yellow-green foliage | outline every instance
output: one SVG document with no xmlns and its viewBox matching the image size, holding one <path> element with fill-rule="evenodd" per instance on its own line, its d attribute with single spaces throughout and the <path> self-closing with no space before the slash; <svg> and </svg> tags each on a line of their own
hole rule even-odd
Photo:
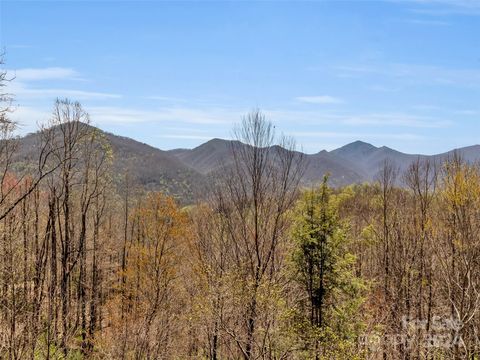
<svg viewBox="0 0 480 360">
<path fill-rule="evenodd" d="M 355 275 L 354 266 L 356 259 L 348 250 L 349 240 L 347 236 L 348 223 L 340 221 L 338 214 L 339 204 L 351 195 L 351 190 L 333 196 L 331 189 L 327 185 L 327 177 L 319 188 L 304 192 L 296 207 L 292 232 L 294 243 L 292 258 L 295 279 L 299 284 L 304 294 L 294 315 L 295 321 L 294 331 L 302 344 L 302 358 L 309 358 L 314 355 L 329 358 L 341 358 L 353 356 L 356 339 L 362 328 L 362 324 L 359 309 L 364 300 L 366 288 L 365 282 Z"/>
</svg>

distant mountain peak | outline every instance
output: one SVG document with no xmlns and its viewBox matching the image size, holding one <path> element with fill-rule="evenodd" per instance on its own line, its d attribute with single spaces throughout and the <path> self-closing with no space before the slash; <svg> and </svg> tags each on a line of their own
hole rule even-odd
<svg viewBox="0 0 480 360">
<path fill-rule="evenodd" d="M 336 150 L 343 149 L 348 149 L 355 150 L 368 149 L 373 150 L 378 148 L 371 144 L 360 140 L 357 140 L 353 142 L 345 145 L 338 149 Z"/>
<path fill-rule="evenodd" d="M 150 190 L 161 191 L 174 196 L 184 203 L 192 202 L 202 195 L 206 185 L 222 171 L 224 166 L 231 166 L 234 162 L 232 149 L 251 146 L 235 140 L 214 138 L 192 149 L 178 149 L 163 151 L 129 138 L 104 132 L 115 156 L 112 168 L 118 187 L 122 186 L 123 173 L 131 173 L 138 185 Z M 340 186 L 367 181 L 372 181 L 388 158 L 402 171 L 406 171 L 411 163 L 420 157 L 441 163 L 457 152 L 468 162 L 480 161 L 480 144 L 457 149 L 440 154 L 430 155 L 407 154 L 385 146 L 378 147 L 366 142 L 358 140 L 331 151 L 323 150 L 315 154 L 305 154 L 305 171 L 302 181 L 302 186 L 316 184 L 322 181 L 324 174 L 331 173 L 330 181 L 333 186 Z M 19 153 L 17 154 L 18 164 L 22 164 L 34 158 L 39 133 L 33 133 L 20 139 Z M 277 146 L 271 146 L 273 156 L 290 150 Z"/>
<path fill-rule="evenodd" d="M 205 144 L 212 143 L 210 144 L 219 143 L 228 143 L 229 141 L 229 140 L 218 138 L 211 138 L 213 139 L 209 140 L 205 143 L 203 144 Z"/>
<path fill-rule="evenodd" d="M 372 144 L 362 141 L 358 140 L 331 151 L 335 155 L 343 157 L 351 157 L 352 155 L 357 156 L 365 156 L 374 152 L 379 149 Z"/>
<path fill-rule="evenodd" d="M 195 148 L 194 149 L 212 148 L 216 148 L 219 147 L 224 148 L 228 146 L 234 142 L 235 141 L 218 138 L 212 138 L 211 140 L 205 141 L 207 142 L 201 144 Z"/>
</svg>

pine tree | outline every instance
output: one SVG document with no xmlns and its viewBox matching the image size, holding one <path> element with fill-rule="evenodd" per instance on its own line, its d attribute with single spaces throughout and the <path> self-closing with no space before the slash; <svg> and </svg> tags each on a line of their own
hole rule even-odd
<svg viewBox="0 0 480 360">
<path fill-rule="evenodd" d="M 295 271 L 295 279 L 303 291 L 304 297 L 300 299 L 298 309 L 297 325 L 296 329 L 305 349 L 305 355 L 309 358 L 316 358 L 336 356 L 350 356 L 353 349 L 354 342 L 362 325 L 358 318 L 358 310 L 363 301 L 362 295 L 366 288 L 365 283 L 354 274 L 355 256 L 348 252 L 347 224 L 340 220 L 337 211 L 337 204 L 341 197 L 333 195 L 327 184 L 327 175 L 319 188 L 305 191 L 298 203 L 295 213 L 292 234 L 294 242 L 294 247 L 292 259 Z"/>
</svg>

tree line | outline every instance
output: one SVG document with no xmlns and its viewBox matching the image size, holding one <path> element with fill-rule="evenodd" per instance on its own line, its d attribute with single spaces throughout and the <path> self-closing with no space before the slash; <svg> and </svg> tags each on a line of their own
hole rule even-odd
<svg viewBox="0 0 480 360">
<path fill-rule="evenodd" d="M 171 198 L 161 193 L 143 191 L 126 173 L 121 190 L 115 186 L 111 167 L 114 155 L 102 133 L 89 125 L 89 115 L 76 101 L 56 100 L 50 121 L 39 129 L 36 157 L 21 171 L 14 166 L 17 147 L 15 124 L 9 118 L 9 101 L 5 93 L 0 111 L 0 357 L 7 359 L 443 359 L 477 359 L 480 355 L 480 165 L 465 163 L 458 154 L 440 165 L 419 158 L 402 174 L 387 160 L 375 182 L 335 189 L 328 186 L 328 175 L 319 185 L 307 186 L 301 182 L 305 163 L 293 140 L 276 134 L 274 127 L 258 109 L 248 114 L 234 131 L 236 138 L 247 146 L 232 146 L 233 163 L 225 164 L 197 204 L 182 208 Z"/>
</svg>

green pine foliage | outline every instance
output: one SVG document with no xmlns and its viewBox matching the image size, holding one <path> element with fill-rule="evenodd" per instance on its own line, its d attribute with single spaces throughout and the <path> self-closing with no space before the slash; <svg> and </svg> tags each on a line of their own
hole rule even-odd
<svg viewBox="0 0 480 360">
<path fill-rule="evenodd" d="M 338 204 L 347 194 L 334 194 L 327 184 L 328 177 L 325 177 L 319 188 L 305 191 L 299 201 L 295 210 L 292 231 L 294 246 L 292 257 L 295 279 L 304 295 L 299 301 L 297 310 L 295 331 L 302 345 L 305 358 L 361 358 L 356 348 L 357 338 L 363 326 L 359 312 L 367 288 L 366 283 L 355 275 L 354 267 L 356 259 L 349 251 L 348 224 L 340 220 L 338 214 Z"/>
</svg>

